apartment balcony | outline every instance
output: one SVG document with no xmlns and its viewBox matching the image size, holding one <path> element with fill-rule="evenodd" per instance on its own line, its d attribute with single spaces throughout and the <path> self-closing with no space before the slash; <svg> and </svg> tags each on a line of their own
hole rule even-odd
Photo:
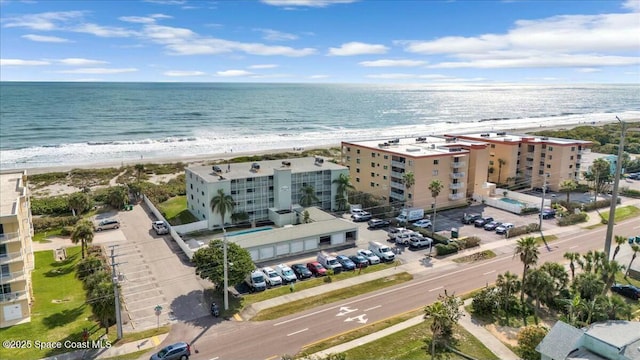
<svg viewBox="0 0 640 360">
<path fill-rule="evenodd" d="M 28 300 L 28 292 L 26 291 L 15 291 L 17 292 L 5 293 L 0 294 L 0 302 L 9 302 L 23 300 Z"/>
<path fill-rule="evenodd" d="M 465 184 L 463 183 L 450 183 L 449 186 L 450 189 L 461 189 L 465 187 Z"/>
<path fill-rule="evenodd" d="M 526 161 L 525 165 L 528 167 L 533 167 L 533 161 Z"/>
<path fill-rule="evenodd" d="M 449 194 L 448 198 L 452 201 L 460 200 L 465 198 L 465 195 L 463 194 Z"/>
<path fill-rule="evenodd" d="M 450 173 L 450 177 L 454 179 L 460 179 L 465 177 L 465 173 L 463 172 L 453 172 L 455 173 Z"/>
<path fill-rule="evenodd" d="M 405 189 L 405 188 L 404 184 L 392 181 L 390 183 L 390 187 L 396 189 L 404 191 Z"/>
<path fill-rule="evenodd" d="M 451 164 L 452 168 L 461 168 L 466 167 L 466 162 L 464 161 L 460 161 L 456 162 L 452 162 Z"/>
<path fill-rule="evenodd" d="M 17 272 L 4 273 L 0 274 L 0 283 L 3 284 L 21 281 L 25 281 L 27 278 L 24 271 L 15 271 Z"/>
<path fill-rule="evenodd" d="M 391 171 L 390 174 L 391 177 L 396 177 L 394 178 L 402 179 L 404 175 L 404 173 L 393 171 Z"/>
<path fill-rule="evenodd" d="M 400 201 L 404 201 L 405 199 L 404 195 L 403 194 L 399 194 L 394 192 L 390 192 L 389 197 L 394 200 Z"/>
<path fill-rule="evenodd" d="M 5 244 L 13 242 L 19 242 L 21 241 L 20 236 L 20 232 L 11 232 L 13 233 L 8 233 L 0 234 L 0 244 Z"/>
<path fill-rule="evenodd" d="M 14 262 L 22 261 L 23 259 L 23 253 L 21 252 L 14 252 L 12 253 L 8 253 L 4 255 L 0 256 L 0 264 L 6 264 Z"/>
<path fill-rule="evenodd" d="M 392 166 L 404 169 L 405 167 L 405 162 L 401 162 L 392 160 L 391 163 Z"/>
</svg>

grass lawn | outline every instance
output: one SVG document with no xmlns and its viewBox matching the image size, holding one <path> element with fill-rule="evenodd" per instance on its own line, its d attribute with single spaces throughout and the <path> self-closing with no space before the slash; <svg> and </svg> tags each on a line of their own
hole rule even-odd
<svg viewBox="0 0 640 360">
<path fill-rule="evenodd" d="M 406 272 L 403 272 L 398 274 L 392 275 L 379 279 L 349 287 L 348 291 L 341 289 L 325 293 L 321 295 L 290 302 L 286 304 L 260 311 L 252 320 L 259 321 L 276 319 L 288 315 L 296 313 L 326 304 L 353 297 L 405 282 L 410 280 L 414 277 Z"/>
<path fill-rule="evenodd" d="M 544 237 L 544 242 L 543 240 L 542 237 L 535 237 L 536 244 L 537 244 L 538 246 L 543 245 L 545 240 L 547 243 L 557 240 L 559 238 L 555 235 L 545 235 Z"/>
<path fill-rule="evenodd" d="M 453 259 L 453 262 L 460 263 L 472 262 L 485 260 L 487 259 L 494 258 L 496 255 L 493 251 L 489 250 L 485 250 L 483 251 L 464 256 L 459 258 Z"/>
<path fill-rule="evenodd" d="M 186 196 L 177 196 L 169 199 L 163 203 L 159 204 L 158 209 L 165 217 L 168 222 L 172 225 L 179 225 L 193 222 L 198 221 L 187 209 L 187 200 Z"/>
<path fill-rule="evenodd" d="M 635 217 L 640 216 L 640 209 L 634 206 L 625 206 L 621 207 L 617 207 L 615 211 L 615 221 L 622 221 L 631 218 Z M 609 216 L 609 211 L 600 213 L 600 216 L 604 223 L 608 222 Z"/>
<path fill-rule="evenodd" d="M 431 332 L 429 328 L 430 322 L 426 321 L 420 324 L 385 337 L 374 342 L 363 345 L 345 352 L 346 358 L 350 360 L 369 359 L 431 359 L 430 355 L 427 353 L 425 339 L 430 336 Z M 489 360 L 498 358 L 478 340 L 460 326 L 455 326 L 454 331 L 455 337 L 458 341 L 454 348 L 477 359 Z M 464 359 L 456 354 L 450 353 L 448 359 Z"/>
<path fill-rule="evenodd" d="M 37 232 L 34 234 L 33 241 L 43 243 L 47 243 L 52 241 L 46 239 L 49 237 L 52 236 L 59 236 L 62 231 L 62 228 L 58 228 L 60 229 L 55 229 L 42 232 Z"/>
</svg>

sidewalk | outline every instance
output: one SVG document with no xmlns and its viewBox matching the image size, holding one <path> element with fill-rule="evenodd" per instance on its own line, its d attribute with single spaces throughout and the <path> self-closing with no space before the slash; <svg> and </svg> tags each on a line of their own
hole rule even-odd
<svg viewBox="0 0 640 360">
<path fill-rule="evenodd" d="M 144 350 L 150 350 L 161 344 L 168 335 L 168 333 L 148 338 L 121 344 L 117 344 L 109 348 L 93 350 L 81 350 L 69 352 L 51 357 L 44 358 L 41 360 L 72 360 L 95 359 L 104 359 L 115 358 L 124 355 L 133 353 Z"/>
</svg>

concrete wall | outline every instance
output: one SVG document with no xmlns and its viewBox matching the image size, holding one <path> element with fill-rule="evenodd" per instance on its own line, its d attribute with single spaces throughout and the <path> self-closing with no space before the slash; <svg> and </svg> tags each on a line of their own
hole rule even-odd
<svg viewBox="0 0 640 360">
<path fill-rule="evenodd" d="M 169 226 L 170 234 L 173 239 L 183 251 L 187 257 L 191 260 L 193 256 L 194 252 L 184 241 L 174 228 L 171 226 L 169 224 L 159 211 L 154 205 L 147 197 L 143 195 L 143 199 L 146 205 L 150 210 L 154 214 L 158 220 L 162 220 Z"/>
</svg>

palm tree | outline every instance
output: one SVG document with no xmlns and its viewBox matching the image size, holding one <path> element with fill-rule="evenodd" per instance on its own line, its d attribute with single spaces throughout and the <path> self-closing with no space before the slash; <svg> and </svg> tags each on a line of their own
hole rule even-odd
<svg viewBox="0 0 640 360">
<path fill-rule="evenodd" d="M 552 281 L 552 286 L 551 291 L 542 298 L 547 306 L 551 306 L 555 304 L 557 299 L 558 299 L 567 287 L 569 283 L 569 277 L 563 265 L 553 262 L 545 262 L 540 268 L 540 270 L 546 272 L 550 277 Z"/>
<path fill-rule="evenodd" d="M 616 235 L 614 238 L 616 245 L 612 258 L 612 260 L 616 260 L 615 259 L 620 250 L 620 246 L 626 243 L 628 241 L 627 240 L 624 236 Z"/>
<path fill-rule="evenodd" d="M 89 196 L 85 193 L 81 192 L 78 192 L 71 194 L 68 200 L 68 204 L 72 212 L 73 216 L 78 216 L 82 214 L 86 210 L 90 208 L 91 204 L 91 200 Z"/>
<path fill-rule="evenodd" d="M 93 225 L 90 221 L 85 219 L 78 222 L 74 228 L 71 235 L 71 239 L 74 244 L 80 243 L 81 247 L 82 259 L 86 258 L 85 257 L 85 252 L 88 244 L 92 243 L 94 236 L 94 232 Z"/>
<path fill-rule="evenodd" d="M 408 195 L 409 191 L 411 188 L 415 183 L 415 177 L 413 172 L 407 172 L 403 174 L 402 178 L 402 182 L 404 185 L 406 190 L 405 199 L 405 203 L 408 202 Z"/>
<path fill-rule="evenodd" d="M 637 255 L 637 254 L 640 250 L 640 245 L 635 244 L 631 244 L 631 247 L 633 251 L 633 254 L 630 261 L 624 276 L 625 279 L 627 279 L 627 277 L 631 268 L 632 264 L 634 261 Z"/>
<path fill-rule="evenodd" d="M 498 173 L 498 179 L 497 183 L 500 184 L 501 176 L 501 171 L 504 164 L 505 166 L 506 162 L 504 159 L 499 158 L 498 161 L 499 166 Z"/>
<path fill-rule="evenodd" d="M 609 261 L 605 261 L 602 267 L 601 278 L 604 284 L 602 294 L 605 295 L 613 284 L 615 280 L 615 277 L 618 272 L 622 272 L 625 268 L 625 266 L 620 264 L 614 260 Z"/>
<path fill-rule="evenodd" d="M 526 283 L 527 272 L 531 266 L 535 265 L 537 262 L 539 254 L 535 238 L 531 237 L 521 238 L 518 242 L 514 251 L 514 256 L 518 255 L 523 265 L 522 283 Z M 524 326 L 527 326 L 524 299 L 524 289 L 521 289 L 520 302 L 523 308 L 523 320 Z"/>
<path fill-rule="evenodd" d="M 540 268 L 540 269 L 532 269 L 523 285 L 523 290 L 536 301 L 536 307 L 534 313 L 536 324 L 538 321 L 538 315 L 540 311 L 540 299 L 546 299 L 548 295 L 554 292 L 554 282 L 551 276 L 546 272 Z"/>
<path fill-rule="evenodd" d="M 560 188 L 560 192 L 562 192 L 566 193 L 566 201 L 568 205 L 570 201 L 570 193 L 576 190 L 578 184 L 574 180 L 570 179 L 569 179 L 562 181 L 559 186 Z"/>
<path fill-rule="evenodd" d="M 505 314 L 507 326 L 509 324 L 510 304 L 512 303 L 513 295 L 516 292 L 521 288 L 521 283 L 518 279 L 517 275 L 508 271 L 503 274 L 498 274 L 496 282 L 496 288 L 498 289 L 500 300 L 502 304 Z"/>
<path fill-rule="evenodd" d="M 441 301 L 438 301 L 430 305 L 425 308 L 425 312 L 424 319 L 432 319 L 432 323 L 430 327 L 432 332 L 431 349 L 431 358 L 435 360 L 435 347 L 436 343 L 439 339 L 440 335 L 448 324 L 449 318 L 447 313 L 447 309 Z"/>
<path fill-rule="evenodd" d="M 225 220 L 225 215 L 228 213 L 232 213 L 236 204 L 231 195 L 225 194 L 223 189 L 218 189 L 217 195 L 213 197 L 210 202 L 210 206 L 213 212 L 219 213 L 221 217 L 221 226 L 224 234 L 223 239 L 223 255 L 224 277 L 224 306 L 225 310 L 228 310 L 228 295 L 227 272 L 228 261 L 227 258 L 227 239 L 224 226 Z"/>
<path fill-rule="evenodd" d="M 351 184 L 349 175 L 345 174 L 346 173 L 341 173 L 338 178 L 334 179 L 331 183 L 337 184 L 337 189 L 335 197 L 337 209 L 340 210 L 345 210 L 348 204 L 348 190 L 355 190 L 355 187 Z"/>
<path fill-rule="evenodd" d="M 437 202 L 437 197 L 440 193 L 444 187 L 444 186 L 440 180 L 436 179 L 432 180 L 428 187 L 434 200 L 433 209 L 433 216 L 431 228 L 432 232 L 432 234 L 435 232 L 436 214 L 437 205 L 436 200 Z"/>
<path fill-rule="evenodd" d="M 139 184 L 141 176 L 144 171 L 144 165 L 142 164 L 136 164 L 134 167 L 136 171 L 137 177 L 137 181 Z"/>
<path fill-rule="evenodd" d="M 575 263 L 577 263 L 581 264 L 580 255 L 579 253 L 575 252 L 567 252 L 564 254 L 564 258 L 570 261 L 571 279 L 573 281 L 575 277 Z"/>
<path fill-rule="evenodd" d="M 565 305 L 566 313 L 565 322 L 575 327 L 579 327 L 578 324 L 578 319 L 580 315 L 582 307 L 583 300 L 580 296 L 580 294 L 575 294 L 572 299 L 565 299 L 561 300 Z"/>
<path fill-rule="evenodd" d="M 579 295 L 582 299 L 587 300 L 591 300 L 601 293 L 604 286 L 604 283 L 598 275 L 594 273 L 589 272 L 585 272 L 577 275 L 572 284 L 573 291 Z"/>
<path fill-rule="evenodd" d="M 605 301 L 606 297 L 602 295 L 600 295 L 590 300 L 582 302 L 581 307 L 583 314 L 587 316 L 584 320 L 584 325 L 590 325 L 593 321 L 591 320 L 595 317 L 596 318 L 604 318 L 606 315 L 606 311 L 603 305 Z"/>
<path fill-rule="evenodd" d="M 592 271 L 594 267 L 593 265 L 594 263 L 594 254 L 592 250 L 590 250 L 582 256 L 584 260 L 580 263 L 579 263 L 583 271 L 588 273 Z"/>
<path fill-rule="evenodd" d="M 318 202 L 319 200 L 315 193 L 315 191 L 314 187 L 310 185 L 306 185 L 301 188 L 302 195 L 301 196 L 300 200 L 300 204 L 305 207 L 311 206 L 313 204 Z"/>
<path fill-rule="evenodd" d="M 110 278 L 106 281 L 100 282 L 93 287 L 88 295 L 90 299 L 88 301 L 91 306 L 93 314 L 99 319 L 100 324 L 104 327 L 107 334 L 111 323 L 114 323 L 115 313 L 115 299 L 113 285 Z"/>
</svg>

